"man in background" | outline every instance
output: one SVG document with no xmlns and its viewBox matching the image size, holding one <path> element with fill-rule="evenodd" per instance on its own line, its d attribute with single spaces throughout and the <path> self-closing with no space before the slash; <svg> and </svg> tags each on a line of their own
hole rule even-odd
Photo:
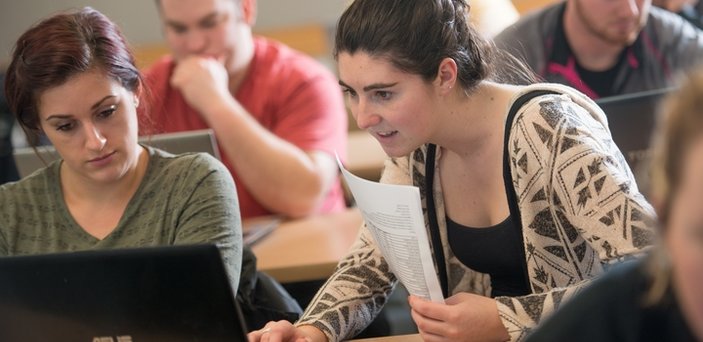
<svg viewBox="0 0 703 342">
<path fill-rule="evenodd" d="M 674 13 L 650 5 L 652 0 L 566 0 L 529 14 L 498 35 L 495 40 L 497 45 L 522 60 L 546 81 L 565 84 L 580 90 L 593 99 L 673 86 L 675 82 L 675 74 L 687 70 L 703 58 L 703 32 Z"/>
<path fill-rule="evenodd" d="M 256 0 L 157 0 L 165 38 L 173 54 L 160 60 L 145 72 L 153 101 L 149 107 L 153 128 L 142 126 L 142 134 L 183 131 L 208 128 L 213 129 L 221 149 L 222 160 L 232 173 L 236 183 L 243 218 L 272 214 L 294 217 L 341 210 L 345 205 L 334 155 L 336 151 L 343 160 L 346 154 L 347 115 L 336 77 L 320 63 L 283 45 L 251 34 L 256 15 Z"/>
</svg>

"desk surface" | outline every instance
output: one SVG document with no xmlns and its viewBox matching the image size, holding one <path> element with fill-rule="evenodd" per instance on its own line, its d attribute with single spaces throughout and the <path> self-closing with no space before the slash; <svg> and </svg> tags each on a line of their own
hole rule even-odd
<svg viewBox="0 0 703 342">
<path fill-rule="evenodd" d="M 362 218 L 358 209 L 352 208 L 341 213 L 316 216 L 303 219 L 282 222 L 279 227 L 255 244 L 252 249 L 257 258 L 257 268 L 269 274 L 282 283 L 325 279 L 331 275 L 340 259 L 346 254 L 349 248 L 355 240 L 362 222 Z"/>
</svg>

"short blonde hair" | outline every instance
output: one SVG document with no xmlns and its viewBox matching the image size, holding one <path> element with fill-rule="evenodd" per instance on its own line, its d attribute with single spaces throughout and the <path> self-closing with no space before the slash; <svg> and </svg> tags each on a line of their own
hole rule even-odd
<svg viewBox="0 0 703 342">
<path fill-rule="evenodd" d="M 665 235 L 673 198 L 679 190 L 684 159 L 695 140 L 703 136 L 703 65 L 681 78 L 680 87 L 667 97 L 663 104 L 653 138 L 654 149 L 651 167 L 651 196 L 658 215 L 661 235 Z M 648 268 L 653 280 L 652 285 L 645 299 L 646 304 L 655 304 L 660 301 L 667 290 L 670 282 L 671 264 L 667 252 L 661 241 L 648 260 Z"/>
<path fill-rule="evenodd" d="M 663 226 L 667 223 L 671 200 L 678 190 L 681 172 L 685 157 L 693 142 L 703 134 L 703 65 L 681 80 L 680 87 L 665 99 L 658 121 L 653 139 L 654 151 L 651 168 L 651 193 L 657 207 L 657 213 Z"/>
</svg>

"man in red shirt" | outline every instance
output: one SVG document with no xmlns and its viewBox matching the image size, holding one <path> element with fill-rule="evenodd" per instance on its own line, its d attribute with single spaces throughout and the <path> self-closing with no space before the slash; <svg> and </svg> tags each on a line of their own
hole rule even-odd
<svg viewBox="0 0 703 342">
<path fill-rule="evenodd" d="M 335 76 L 317 61 L 283 45 L 252 34 L 252 26 L 255 20 L 256 0 L 161 0 L 157 2 L 164 27 L 164 34 L 173 54 L 160 60 L 145 72 L 153 100 L 149 109 L 154 126 L 150 131 L 143 127 L 143 133 L 170 132 L 212 128 L 220 146 L 223 162 L 231 171 L 237 185 L 242 217 L 246 218 L 270 214 L 299 217 L 317 213 L 339 211 L 345 206 L 334 157 L 336 151 L 342 159 L 346 156 L 347 118 L 342 96 Z"/>
</svg>

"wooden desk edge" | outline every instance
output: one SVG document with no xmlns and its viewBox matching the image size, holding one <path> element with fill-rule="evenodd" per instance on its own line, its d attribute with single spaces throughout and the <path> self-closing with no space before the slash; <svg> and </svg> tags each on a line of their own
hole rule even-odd
<svg viewBox="0 0 703 342">
<path fill-rule="evenodd" d="M 291 283 L 319 279 L 321 274 L 325 274 L 332 275 L 337 266 L 338 262 L 333 263 L 322 263 L 313 265 L 309 265 L 297 267 L 285 267 L 261 269 L 264 272 L 270 275 L 280 282 L 283 283 Z M 327 279 L 325 278 L 320 280 Z"/>
<path fill-rule="evenodd" d="M 326 280 L 334 271 L 341 258 L 345 255 L 348 249 L 354 242 L 363 221 L 359 209 L 355 208 L 349 208 L 346 211 L 334 214 L 326 214 L 315 217 L 288 222 L 283 222 L 276 230 L 266 237 L 260 242 L 252 246 L 252 250 L 257 257 L 258 269 L 270 275 L 280 282 L 285 283 L 298 282 L 312 280 Z M 313 222 L 320 220 L 329 220 L 335 216 L 340 219 L 344 227 L 343 235 L 338 235 L 333 239 L 338 243 L 340 236 L 344 236 L 342 239 L 344 246 L 338 249 L 334 258 L 324 258 L 315 262 L 308 261 L 304 264 L 294 265 L 282 265 L 279 263 L 269 261 L 282 257 L 278 252 L 271 249 L 266 240 L 283 232 L 288 224 L 296 224 L 300 230 L 300 222 L 304 223 L 309 220 Z M 335 234 L 332 228 L 327 232 Z M 326 225 L 323 229 L 329 229 Z"/>
<path fill-rule="evenodd" d="M 419 342 L 423 341 L 419 334 L 408 334 L 406 335 L 400 335 L 381 337 L 362 339 L 358 339 L 350 340 L 350 342 L 401 342 L 399 341 L 408 342 Z"/>
</svg>

